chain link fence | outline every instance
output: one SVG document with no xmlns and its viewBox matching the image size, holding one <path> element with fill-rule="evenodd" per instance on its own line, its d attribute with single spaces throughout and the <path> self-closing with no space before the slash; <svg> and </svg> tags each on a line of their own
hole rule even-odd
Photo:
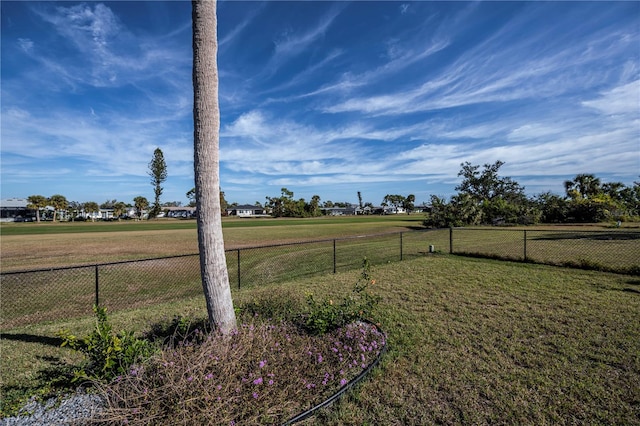
<svg viewBox="0 0 640 426">
<path fill-rule="evenodd" d="M 49 321 L 92 315 L 92 305 L 97 304 L 108 306 L 110 312 L 169 302 L 202 295 L 198 254 L 49 269 L 0 273 L 0 299 L 1 309 L 0 330 Z M 415 231 L 409 232 L 243 248 L 226 250 L 226 255 L 230 284 L 233 290 L 241 289 L 317 275 L 321 275 L 360 268 L 364 257 L 368 258 L 372 265 L 394 261 L 425 253 L 427 245 L 426 236 L 438 231 Z"/>
<path fill-rule="evenodd" d="M 552 264 L 585 267 L 640 275 L 640 231 L 558 231 L 451 228 L 453 229 L 415 231 L 225 250 L 230 283 L 234 290 L 361 268 L 363 258 L 367 257 L 372 265 L 424 256 L 432 252 L 440 252 Z M 107 305 L 111 312 L 126 309 L 132 309 L 202 295 L 199 255 L 192 254 L 179 256 L 72 267 L 4 273 L 0 275 L 0 298 L 1 310 L 0 329 L 5 330 L 24 325 L 91 315 L 93 304 Z"/>
<path fill-rule="evenodd" d="M 528 262 L 614 272 L 636 275 L 640 275 L 640 231 L 614 229 L 601 231 L 585 230 L 553 230 L 473 228 L 450 228 L 449 252 L 453 254 L 468 255 Z"/>
</svg>

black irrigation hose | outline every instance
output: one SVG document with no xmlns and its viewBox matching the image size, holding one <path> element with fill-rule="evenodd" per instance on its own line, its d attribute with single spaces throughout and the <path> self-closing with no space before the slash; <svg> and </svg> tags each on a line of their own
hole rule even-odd
<svg viewBox="0 0 640 426">
<path fill-rule="evenodd" d="M 364 370 L 356 377 L 350 381 L 337 392 L 324 401 L 310 409 L 300 414 L 299 414 L 282 424 L 282 426 L 288 426 L 303 420 L 313 415 L 316 411 L 329 405 L 333 402 L 341 397 L 345 393 L 365 378 L 371 370 L 377 366 L 387 349 L 387 334 L 378 326 L 369 321 L 364 320 L 364 322 L 377 328 L 377 329 L 384 337 L 385 343 L 375 360 Z"/>
</svg>

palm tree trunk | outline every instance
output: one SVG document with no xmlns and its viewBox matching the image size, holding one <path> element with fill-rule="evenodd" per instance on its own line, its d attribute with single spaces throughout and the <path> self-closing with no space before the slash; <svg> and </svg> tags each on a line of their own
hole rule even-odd
<svg viewBox="0 0 640 426">
<path fill-rule="evenodd" d="M 220 118 L 218 100 L 217 33 L 216 0 L 192 0 L 193 42 L 194 130 L 194 162 L 198 233 L 202 281 L 210 324 L 225 334 L 236 328 L 236 320 L 231 295 L 223 241 L 220 200 L 219 157 L 219 136 Z"/>
</svg>

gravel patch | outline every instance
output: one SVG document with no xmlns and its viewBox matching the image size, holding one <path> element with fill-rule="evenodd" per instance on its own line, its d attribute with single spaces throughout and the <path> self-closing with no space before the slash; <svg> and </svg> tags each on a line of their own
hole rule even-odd
<svg viewBox="0 0 640 426">
<path fill-rule="evenodd" d="M 87 420 L 104 409 L 105 403 L 101 396 L 94 394 L 88 394 L 81 391 L 74 394 L 65 396 L 61 399 L 57 398 L 51 398 L 44 402 L 39 402 L 34 399 L 20 409 L 17 416 L 0 419 L 0 425 L 4 426 L 17 425 L 21 426 L 52 425 L 75 425 L 82 424 Z"/>
</svg>

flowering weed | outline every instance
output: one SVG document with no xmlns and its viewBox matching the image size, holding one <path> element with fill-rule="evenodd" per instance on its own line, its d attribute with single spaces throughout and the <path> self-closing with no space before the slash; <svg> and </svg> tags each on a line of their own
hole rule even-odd
<svg viewBox="0 0 640 426">
<path fill-rule="evenodd" d="M 165 349 L 142 366 L 120 376 L 105 389 L 110 408 L 102 417 L 103 421 L 133 424 L 279 424 L 319 404 L 345 386 L 377 358 L 386 343 L 384 335 L 372 324 L 360 320 L 370 316 L 379 299 L 368 292 L 366 288 L 376 282 L 369 277 L 369 263 L 365 258 L 361 276 L 350 295 L 335 303 L 331 298 L 318 303 L 311 295 L 307 296 L 306 305 L 294 297 L 272 294 L 263 299 L 258 298 L 237 310 L 243 325 L 227 336 L 206 330 L 206 321 L 192 321 L 177 317 L 166 327 L 153 327 L 155 335 L 164 336 Z"/>
<path fill-rule="evenodd" d="M 201 343 L 191 343 L 169 347 L 131 374 L 121 376 L 105 389 L 110 407 L 100 420 L 132 424 L 280 424 L 301 412 L 313 407 L 343 387 L 377 357 L 385 342 L 384 335 L 372 324 L 359 322 L 351 324 L 321 336 L 306 334 L 294 325 L 282 322 L 278 324 L 252 317 L 230 337 L 212 333 Z"/>
</svg>

